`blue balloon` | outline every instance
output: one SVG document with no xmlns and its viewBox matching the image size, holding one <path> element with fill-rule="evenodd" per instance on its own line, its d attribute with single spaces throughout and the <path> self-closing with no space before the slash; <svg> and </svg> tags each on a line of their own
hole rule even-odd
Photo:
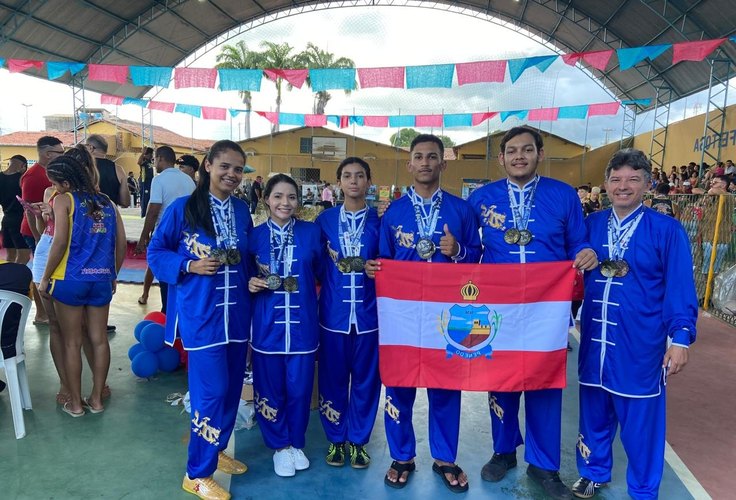
<svg viewBox="0 0 736 500">
<path fill-rule="evenodd" d="M 134 336 L 136 340 L 140 342 L 140 336 L 143 329 L 148 325 L 153 323 L 152 321 L 146 320 L 141 320 L 136 326 L 134 330 Z"/>
<path fill-rule="evenodd" d="M 131 361 L 141 352 L 143 352 L 145 349 L 143 345 L 139 343 L 135 343 L 137 344 L 132 345 L 129 350 L 128 352 L 128 356 Z"/>
<path fill-rule="evenodd" d="M 158 370 L 158 358 L 153 352 L 143 351 L 134 358 L 131 364 L 131 369 L 135 375 L 141 378 L 149 378 L 156 374 Z"/>
<path fill-rule="evenodd" d="M 146 350 L 154 353 L 162 349 L 164 346 L 165 328 L 161 325 L 153 322 L 152 324 L 146 325 L 141 332 L 140 337 L 140 341 Z"/>
<path fill-rule="evenodd" d="M 180 355 L 178 351 L 172 347 L 167 346 L 155 353 L 158 358 L 159 369 L 164 372 L 173 372 L 179 367 L 180 361 Z"/>
</svg>

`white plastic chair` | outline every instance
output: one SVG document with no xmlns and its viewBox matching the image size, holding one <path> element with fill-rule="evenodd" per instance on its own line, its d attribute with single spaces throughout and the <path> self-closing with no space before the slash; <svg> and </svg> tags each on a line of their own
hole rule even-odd
<svg viewBox="0 0 736 500">
<path fill-rule="evenodd" d="M 16 439 L 20 439 L 26 436 L 23 409 L 32 410 L 32 406 L 25 364 L 24 333 L 32 302 L 29 297 L 10 291 L 0 290 L 0 328 L 11 304 L 15 303 L 21 305 L 21 313 L 16 342 L 16 355 L 10 359 L 5 359 L 0 349 L 0 368 L 4 369 L 7 381 Z"/>
</svg>

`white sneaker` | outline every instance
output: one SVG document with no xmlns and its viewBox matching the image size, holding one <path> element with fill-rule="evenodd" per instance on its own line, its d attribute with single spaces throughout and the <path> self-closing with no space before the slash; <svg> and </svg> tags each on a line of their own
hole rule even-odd
<svg viewBox="0 0 736 500">
<path fill-rule="evenodd" d="M 291 452 L 290 453 L 291 447 L 280 451 L 276 451 L 273 456 L 274 468 L 276 475 L 283 477 L 291 477 L 295 476 L 296 470 L 293 456 Z"/>
<path fill-rule="evenodd" d="M 296 471 L 300 471 L 308 469 L 310 465 L 309 461 L 301 449 L 291 447 L 289 450 L 291 453 L 293 459 L 294 465 Z"/>
</svg>

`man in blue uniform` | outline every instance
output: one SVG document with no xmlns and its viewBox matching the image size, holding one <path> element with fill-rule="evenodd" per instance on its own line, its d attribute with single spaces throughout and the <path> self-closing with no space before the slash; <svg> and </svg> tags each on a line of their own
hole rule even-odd
<svg viewBox="0 0 736 500">
<path fill-rule="evenodd" d="M 579 199 L 573 187 L 553 179 L 539 176 L 536 169 L 544 157 L 543 140 L 538 131 L 525 127 L 516 127 L 509 130 L 502 139 L 499 160 L 508 177 L 475 190 L 469 200 L 479 217 L 482 230 L 483 254 L 481 263 L 524 263 L 574 260 L 574 266 L 582 271 L 597 267 L 597 258 L 587 241 Z M 526 424 L 526 438 L 525 459 L 529 465 L 526 473 L 553 498 L 571 498 L 571 493 L 559 478 L 562 389 L 546 389 L 525 392 Z M 516 449 L 523 441 L 519 426 L 518 415 L 521 392 L 495 392 L 489 394 L 494 452 L 490 461 L 484 465 L 481 474 L 483 479 L 492 482 L 500 481 L 509 469 L 517 466 Z"/>
<path fill-rule="evenodd" d="M 641 205 L 651 178 L 651 166 L 643 152 L 625 148 L 613 156 L 605 171 L 607 192 L 612 202 L 612 209 L 590 215 L 586 220 L 590 242 L 603 260 L 599 269 L 586 273 L 579 366 L 580 392 L 580 428 L 577 444 L 577 466 L 582 477 L 573 485 L 573 494 L 580 498 L 590 498 L 601 485 L 611 480 L 612 458 L 611 446 L 619 423 L 621 427 L 621 439 L 628 458 L 627 482 L 629 495 L 634 499 L 657 498 L 664 465 L 665 430 L 665 388 L 667 376 L 679 373 L 688 361 L 688 347 L 695 339 L 698 308 L 693 278 L 689 239 L 678 220 Z"/>
<path fill-rule="evenodd" d="M 374 425 L 381 387 L 378 369 L 378 323 L 374 280 L 368 279 L 364 271 L 367 261 L 376 258 L 378 251 L 380 222 L 376 210 L 367 206 L 365 198 L 371 179 L 370 167 L 363 159 L 350 157 L 341 162 L 337 170 L 338 186 L 345 192 L 344 205 L 323 211 L 315 221 L 322 231 L 325 247 L 322 257 L 324 274 L 319 305 L 320 330 L 319 373 L 319 408 L 322 425 L 330 443 L 326 458 L 328 465 L 343 466 L 347 454 L 352 468 L 366 468 L 370 462 L 370 457 L 365 449 Z"/>
<path fill-rule="evenodd" d="M 379 253 L 382 257 L 398 260 L 436 262 L 477 262 L 480 255 L 480 244 L 476 217 L 468 203 L 440 189 L 440 176 L 447 166 L 444 160 L 444 146 L 437 136 L 421 134 L 412 141 L 408 169 L 414 178 L 414 183 L 405 196 L 393 202 L 382 217 Z M 455 464 L 458 444 L 461 392 L 429 388 L 427 392 L 429 403 L 429 432 L 430 450 L 435 461 L 433 467 L 450 490 L 458 492 L 467 491 L 468 485 L 467 475 Z M 416 442 L 412 423 L 412 409 L 416 394 L 416 388 L 387 387 L 385 427 L 391 455 L 394 460 L 385 477 L 385 484 L 395 488 L 404 488 L 415 467 Z M 369 275 L 375 274 L 371 268 Z"/>
</svg>

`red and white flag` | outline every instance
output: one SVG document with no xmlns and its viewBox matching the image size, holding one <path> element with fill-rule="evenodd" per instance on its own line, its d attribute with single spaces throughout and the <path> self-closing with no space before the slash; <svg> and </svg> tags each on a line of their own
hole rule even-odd
<svg viewBox="0 0 736 500">
<path fill-rule="evenodd" d="M 571 261 L 525 264 L 449 264 L 382 260 L 381 271 L 376 274 L 379 324 L 379 358 L 381 379 L 384 385 L 398 387 L 421 387 L 477 391 L 501 391 L 506 392 L 566 387 L 567 340 L 573 284 L 576 273 Z"/>
</svg>

